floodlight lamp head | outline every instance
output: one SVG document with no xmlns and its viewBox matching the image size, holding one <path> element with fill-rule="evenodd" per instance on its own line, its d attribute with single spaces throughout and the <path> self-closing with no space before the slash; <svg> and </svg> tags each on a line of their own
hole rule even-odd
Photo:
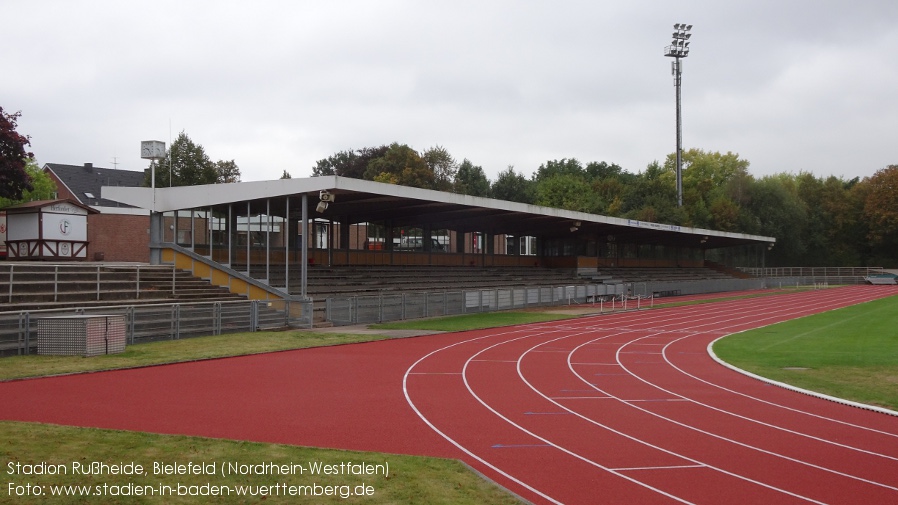
<svg viewBox="0 0 898 505">
<path fill-rule="evenodd" d="M 316 211 L 319 213 L 323 213 L 328 207 L 328 203 L 324 201 L 320 201 L 316 207 Z"/>
<path fill-rule="evenodd" d="M 684 29 L 687 31 L 690 31 L 692 27 L 692 25 L 686 25 Z"/>
</svg>

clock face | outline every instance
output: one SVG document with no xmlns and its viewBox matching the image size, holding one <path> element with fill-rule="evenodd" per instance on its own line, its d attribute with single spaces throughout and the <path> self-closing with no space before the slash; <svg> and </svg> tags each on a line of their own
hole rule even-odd
<svg viewBox="0 0 898 505">
<path fill-rule="evenodd" d="M 160 159 L 165 157 L 165 144 L 160 141 L 141 141 L 141 157 L 145 159 Z"/>
</svg>

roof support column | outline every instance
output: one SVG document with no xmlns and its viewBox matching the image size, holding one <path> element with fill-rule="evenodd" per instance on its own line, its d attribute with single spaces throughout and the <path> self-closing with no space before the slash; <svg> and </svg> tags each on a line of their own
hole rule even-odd
<svg viewBox="0 0 898 505">
<path fill-rule="evenodd" d="M 234 245 L 236 241 L 236 218 L 233 212 L 233 204 L 229 203 L 228 206 L 227 230 L 226 231 L 228 239 L 227 256 L 227 261 L 226 266 L 230 268 L 233 264 L 234 258 Z"/>
<path fill-rule="evenodd" d="M 427 253 L 432 253 L 432 227 L 430 223 L 425 223 L 422 228 L 423 234 L 422 239 L 422 243 L 423 251 Z"/>
<path fill-rule="evenodd" d="M 327 241 L 328 267 L 333 267 L 333 253 L 335 246 L 336 239 L 335 234 L 335 222 L 332 218 L 328 220 L 327 237 L 326 236 Z"/>
<path fill-rule="evenodd" d="M 251 221 L 251 212 L 250 203 L 248 200 L 246 203 L 246 267 L 246 273 L 247 277 L 251 277 L 250 270 L 251 263 L 250 259 L 251 255 L 251 244 L 252 240 Z"/>
<path fill-rule="evenodd" d="M 350 261 L 350 233 L 352 226 L 351 227 L 349 216 L 341 216 L 339 224 L 339 244 L 341 250 L 345 251 L 344 264 L 348 265 Z"/>
<path fill-rule="evenodd" d="M 490 265 L 493 266 L 495 265 L 495 240 L 496 236 L 493 230 L 483 232 L 483 237 L 485 242 L 483 266 L 486 266 L 486 257 L 488 256 L 490 261 Z"/>
<path fill-rule="evenodd" d="M 284 245 L 284 264 L 285 278 L 284 291 L 289 294 L 290 280 L 290 256 L 292 242 L 294 234 L 290 225 L 290 198 L 288 195 L 285 199 L 285 204 L 284 227 L 282 231 L 284 237 L 283 241 Z"/>
<path fill-rule="evenodd" d="M 384 221 L 384 229 L 385 233 L 384 242 L 384 249 L 388 251 L 389 257 L 389 264 L 391 267 L 394 263 L 394 250 L 393 243 L 394 233 L 393 222 L 390 218 Z"/>
<path fill-rule="evenodd" d="M 300 248 L 301 246 L 301 295 L 303 298 L 307 298 L 308 264 L 308 243 L 307 236 L 309 232 L 308 211 L 308 194 L 302 194 L 301 212 L 302 220 L 301 226 L 302 230 Z"/>
<path fill-rule="evenodd" d="M 271 242 L 271 237 L 272 219 L 270 207 L 270 198 L 266 198 L 266 220 L 267 222 L 265 234 L 266 250 L 266 273 L 265 275 L 266 283 L 270 283 L 270 260 L 271 252 L 270 248 Z"/>
<path fill-rule="evenodd" d="M 162 234 L 163 222 L 163 217 L 162 213 L 151 211 L 150 216 L 150 263 L 154 265 L 161 265 L 161 251 L 160 247 Z"/>
</svg>

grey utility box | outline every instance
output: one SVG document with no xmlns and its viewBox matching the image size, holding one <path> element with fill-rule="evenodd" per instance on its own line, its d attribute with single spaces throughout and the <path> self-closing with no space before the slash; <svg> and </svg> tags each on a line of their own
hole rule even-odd
<svg viewBox="0 0 898 505">
<path fill-rule="evenodd" d="M 121 353 L 125 350 L 126 336 L 125 315 L 73 315 L 71 316 L 48 317 L 37 319 L 38 355 L 70 355 L 95 356 L 105 354 Z"/>
</svg>

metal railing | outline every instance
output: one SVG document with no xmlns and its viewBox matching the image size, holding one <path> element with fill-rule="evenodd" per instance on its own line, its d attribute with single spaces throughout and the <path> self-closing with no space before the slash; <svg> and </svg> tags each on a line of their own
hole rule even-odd
<svg viewBox="0 0 898 505">
<path fill-rule="evenodd" d="M 123 305 L 77 309 L 59 309 L 10 312 L 0 312 L 0 355 L 29 354 L 37 345 L 37 320 L 48 317 L 78 315 L 124 315 L 126 323 L 126 338 L 128 345 L 161 340 L 174 340 L 192 337 L 290 327 L 312 327 L 312 302 L 288 301 L 227 301 L 133 305 Z"/>
<path fill-rule="evenodd" d="M 430 317 L 558 305 L 580 304 L 598 300 L 602 297 L 613 297 L 624 293 L 624 285 L 598 284 L 552 287 L 526 287 L 416 293 L 383 294 L 367 296 L 333 297 L 326 300 L 326 319 L 335 325 L 351 325 Z"/>
<path fill-rule="evenodd" d="M 363 324 L 410 319 L 536 307 L 596 303 L 631 297 L 644 299 L 669 296 L 815 285 L 825 282 L 838 284 L 830 280 L 814 277 L 777 277 L 766 279 L 716 279 L 685 281 L 668 281 L 575 285 L 548 287 L 523 287 L 387 294 L 364 296 L 331 297 L 325 300 L 325 319 L 336 325 Z M 0 312 L 0 355 L 27 354 L 36 346 L 37 319 L 48 317 L 77 314 L 90 315 L 126 315 L 128 344 L 237 332 L 246 332 L 290 326 L 311 328 L 313 324 L 313 302 L 309 300 L 252 300 L 110 306 L 85 308 Z"/>
<path fill-rule="evenodd" d="M 883 267 L 783 267 L 757 268 L 739 267 L 738 270 L 758 278 L 773 278 L 790 277 L 797 278 L 801 277 L 810 278 L 840 278 L 857 277 L 862 278 L 871 274 L 876 274 L 883 273 Z"/>
<path fill-rule="evenodd" d="M 108 286 L 104 289 L 104 283 L 120 281 L 132 284 L 126 289 L 115 290 L 117 294 L 123 297 L 131 296 L 135 299 L 141 299 L 141 282 L 146 287 L 148 282 L 157 283 L 163 280 L 159 272 L 164 273 L 166 283 L 170 277 L 171 286 L 163 291 L 174 295 L 178 286 L 177 277 L 177 269 L 173 266 L 127 265 L 104 264 L 90 265 L 53 265 L 51 270 L 48 265 L 34 265 L 26 263 L 10 263 L 5 265 L 0 264 L 0 275 L 7 274 L 5 281 L 7 285 L 2 295 L 8 304 L 14 303 L 18 297 L 35 297 L 52 295 L 52 302 L 60 302 L 60 297 L 70 293 L 77 293 L 78 297 L 83 300 L 89 297 L 98 301 L 102 299 L 102 295 L 110 292 Z M 52 284 L 52 291 L 37 288 Z M 72 286 L 70 290 L 59 288 Z M 5 282 L 0 277 L 0 283 Z"/>
<path fill-rule="evenodd" d="M 616 297 L 654 298 L 660 296 L 667 296 L 762 289 L 768 286 L 764 279 L 713 279 L 712 280 L 684 281 L 645 282 L 544 287 L 530 287 L 387 294 L 363 296 L 331 297 L 326 300 L 326 320 L 336 325 L 366 324 L 418 318 L 433 317 L 536 307 L 596 303 Z"/>
</svg>

